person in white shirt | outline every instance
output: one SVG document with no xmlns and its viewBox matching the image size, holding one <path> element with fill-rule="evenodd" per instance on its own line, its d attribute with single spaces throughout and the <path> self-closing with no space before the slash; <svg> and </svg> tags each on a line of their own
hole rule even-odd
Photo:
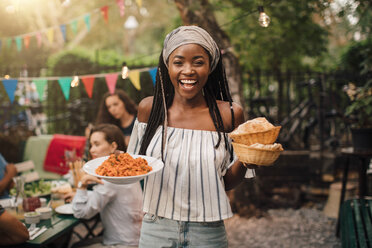
<svg viewBox="0 0 372 248">
<path fill-rule="evenodd" d="M 138 247 L 139 238 L 143 213 L 142 210 L 142 191 L 139 182 L 123 185 L 113 184 L 90 175 L 84 175 L 79 183 L 76 193 L 72 201 L 74 216 L 78 218 L 90 219 L 99 212 L 104 230 L 103 236 L 81 241 L 74 244 L 73 247 L 113 247 L 117 248 Z M 90 143 L 90 151 L 92 159 L 112 154 L 117 150 L 126 151 L 123 135 L 117 126 L 110 124 L 101 124 L 92 128 L 89 139 Z M 87 190 L 88 184 L 94 182 L 98 183 L 91 192 Z"/>
</svg>

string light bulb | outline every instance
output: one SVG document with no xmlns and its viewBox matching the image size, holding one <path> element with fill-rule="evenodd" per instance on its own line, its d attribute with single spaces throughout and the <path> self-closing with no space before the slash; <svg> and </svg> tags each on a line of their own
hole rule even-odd
<svg viewBox="0 0 372 248">
<path fill-rule="evenodd" d="M 71 82 L 70 86 L 71 84 L 71 87 L 77 87 L 79 84 L 79 80 L 78 76 L 74 76 L 72 81 Z"/>
<path fill-rule="evenodd" d="M 129 69 L 126 64 L 127 63 L 123 62 L 122 67 L 122 74 L 121 72 L 122 79 L 126 79 L 128 77 L 129 73 Z"/>
<path fill-rule="evenodd" d="M 263 6 L 258 6 L 259 15 L 259 19 L 258 19 L 260 26 L 264 27 L 268 27 L 270 23 L 270 18 L 264 11 L 264 10 Z"/>
<path fill-rule="evenodd" d="M 9 76 L 8 74 L 4 76 L 5 79 L 9 79 L 10 78 L 10 74 Z"/>
</svg>

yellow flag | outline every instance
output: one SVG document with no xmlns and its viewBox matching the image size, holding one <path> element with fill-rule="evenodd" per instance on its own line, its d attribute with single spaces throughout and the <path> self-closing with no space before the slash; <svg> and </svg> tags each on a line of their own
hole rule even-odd
<svg viewBox="0 0 372 248">
<path fill-rule="evenodd" d="M 136 0 L 136 2 L 139 8 L 143 7 L 142 6 L 142 0 Z"/>
<path fill-rule="evenodd" d="M 132 83 L 137 90 L 141 90 L 140 81 L 140 72 L 137 70 L 130 70 L 129 73 L 129 78 Z"/>
<path fill-rule="evenodd" d="M 47 32 L 47 37 L 50 43 L 53 43 L 54 35 L 54 28 L 49 28 Z"/>
</svg>

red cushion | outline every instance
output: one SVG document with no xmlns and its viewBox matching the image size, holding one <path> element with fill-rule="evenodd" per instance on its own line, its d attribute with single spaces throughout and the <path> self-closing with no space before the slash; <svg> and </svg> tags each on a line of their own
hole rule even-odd
<svg viewBox="0 0 372 248">
<path fill-rule="evenodd" d="M 76 156 L 70 160 L 75 160 L 82 157 L 84 153 L 84 150 L 86 139 L 84 136 L 76 136 L 68 135 L 55 134 L 52 139 L 49 145 L 44 163 L 44 170 L 52 172 L 63 175 L 69 171 L 68 159 L 69 160 L 69 154 L 75 154 Z"/>
</svg>

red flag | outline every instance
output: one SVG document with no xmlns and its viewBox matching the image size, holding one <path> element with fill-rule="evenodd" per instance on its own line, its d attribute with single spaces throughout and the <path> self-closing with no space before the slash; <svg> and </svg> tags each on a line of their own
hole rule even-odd
<svg viewBox="0 0 372 248">
<path fill-rule="evenodd" d="M 28 35 L 24 37 L 24 44 L 26 48 L 27 49 L 28 49 L 30 42 L 30 35 L 29 37 Z"/>
<path fill-rule="evenodd" d="M 84 76 L 86 77 L 81 77 L 81 79 L 85 87 L 87 93 L 90 99 L 91 98 L 92 98 L 93 89 L 95 77 L 93 76 Z"/>
<path fill-rule="evenodd" d="M 107 85 L 110 93 L 113 94 L 114 94 L 116 86 L 118 74 L 116 73 L 112 73 L 114 74 L 108 74 L 105 76 Z"/>
<path fill-rule="evenodd" d="M 107 24 L 108 22 L 108 7 L 107 5 L 102 7 L 101 6 L 101 10 L 100 8 L 102 14 L 104 18 L 105 23 Z"/>
</svg>

